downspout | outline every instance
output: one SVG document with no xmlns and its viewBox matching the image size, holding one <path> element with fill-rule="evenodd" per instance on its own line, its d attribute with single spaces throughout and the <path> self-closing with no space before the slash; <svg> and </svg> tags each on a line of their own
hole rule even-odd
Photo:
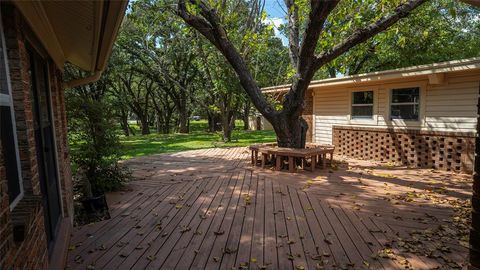
<svg viewBox="0 0 480 270">
<path fill-rule="evenodd" d="M 83 85 L 98 81 L 100 78 L 102 74 L 102 71 L 98 71 L 98 70 L 92 75 L 87 77 L 76 79 L 71 80 L 63 83 L 65 89 L 66 88 L 72 88 Z"/>
</svg>

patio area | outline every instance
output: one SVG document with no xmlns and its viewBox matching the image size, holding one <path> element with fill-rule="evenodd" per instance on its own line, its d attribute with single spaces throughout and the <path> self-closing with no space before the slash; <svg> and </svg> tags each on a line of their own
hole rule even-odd
<svg viewBox="0 0 480 270">
<path fill-rule="evenodd" d="M 411 169 L 387 164 L 336 157 L 331 169 L 297 173 L 279 172 L 250 166 L 250 153 L 247 148 L 214 148 L 169 154 L 154 155 L 129 160 L 125 163 L 132 169 L 135 180 L 129 183 L 126 190 L 108 195 L 112 219 L 74 229 L 68 255 L 68 269 L 383 269 L 461 269 L 467 260 L 468 250 L 468 219 L 470 215 L 471 176 L 428 169 Z"/>
</svg>

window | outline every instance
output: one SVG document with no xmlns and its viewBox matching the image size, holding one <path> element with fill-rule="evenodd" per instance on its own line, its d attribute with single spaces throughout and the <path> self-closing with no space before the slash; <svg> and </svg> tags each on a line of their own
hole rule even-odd
<svg viewBox="0 0 480 270">
<path fill-rule="evenodd" d="M 390 111 L 391 119 L 415 120 L 415 121 L 419 119 L 419 93 L 420 91 L 418 87 L 408 88 L 392 89 L 391 98 L 391 106 Z"/>
<path fill-rule="evenodd" d="M 352 99 L 351 118 L 354 119 L 372 119 L 373 117 L 373 91 L 359 91 L 357 92 L 353 92 L 352 95 Z"/>
<path fill-rule="evenodd" d="M 14 119 L 13 103 L 11 95 L 11 89 L 9 83 L 8 66 L 6 58 L 5 43 L 3 34 L 3 30 L 0 25 L 0 135 L 2 152 L 6 173 L 8 191 L 10 207 L 13 208 L 23 196 L 23 189 L 21 179 L 21 175 L 18 150 L 16 134 L 16 127 Z"/>
</svg>

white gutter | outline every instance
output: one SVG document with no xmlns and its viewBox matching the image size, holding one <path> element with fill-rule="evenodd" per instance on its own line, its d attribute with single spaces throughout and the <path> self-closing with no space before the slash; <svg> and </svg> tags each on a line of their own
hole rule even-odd
<svg viewBox="0 0 480 270">
<path fill-rule="evenodd" d="M 368 73 L 335 78 L 331 78 L 314 81 L 309 84 L 309 89 L 318 87 L 354 83 L 361 83 L 366 82 L 401 78 L 413 76 L 418 76 L 450 72 L 480 69 L 480 57 L 445 62 L 395 69 Z M 263 93 L 285 92 L 290 89 L 291 84 L 286 84 L 284 85 L 266 87 L 261 89 Z"/>
</svg>

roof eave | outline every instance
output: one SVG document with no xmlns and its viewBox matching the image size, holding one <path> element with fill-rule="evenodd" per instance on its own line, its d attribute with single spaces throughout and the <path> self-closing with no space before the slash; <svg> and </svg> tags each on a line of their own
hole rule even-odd
<svg viewBox="0 0 480 270">
<path fill-rule="evenodd" d="M 453 72 L 480 69 L 480 57 L 444 62 L 396 69 L 348 76 L 337 78 L 332 78 L 314 81 L 310 82 L 309 89 L 313 88 L 336 85 L 354 83 L 363 83 L 368 82 L 394 79 L 406 77 L 428 75 L 438 73 Z M 290 90 L 291 84 L 282 85 L 262 88 L 262 92 L 265 93 L 284 92 Z"/>
</svg>

